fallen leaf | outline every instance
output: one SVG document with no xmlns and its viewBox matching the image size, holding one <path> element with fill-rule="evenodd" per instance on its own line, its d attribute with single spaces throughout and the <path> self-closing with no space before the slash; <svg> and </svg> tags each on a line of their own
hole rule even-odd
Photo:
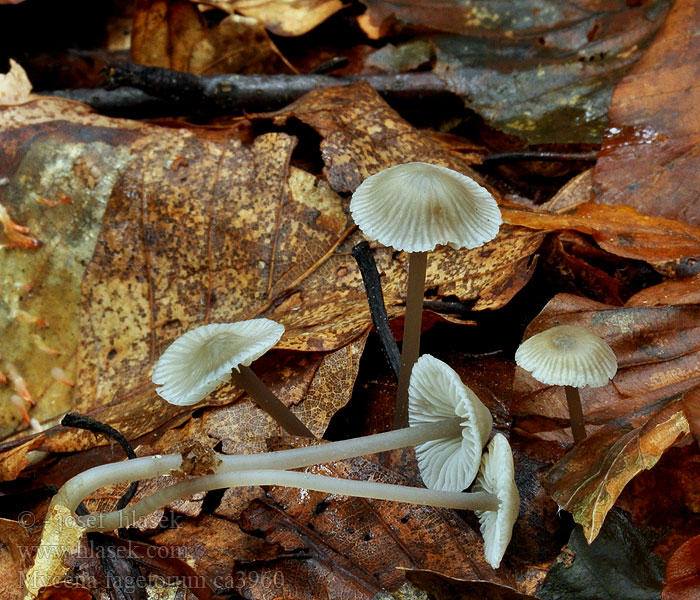
<svg viewBox="0 0 700 600">
<path fill-rule="evenodd" d="M 575 521 L 583 526 L 585 536 L 589 543 L 596 539 L 611 509 L 627 483 L 642 470 L 651 469 L 667 449 L 690 429 L 681 406 L 678 401 L 655 407 L 650 407 L 646 414 L 630 416 L 630 421 L 635 420 L 634 424 L 619 423 L 609 426 L 589 436 L 553 467 L 546 477 L 544 485 L 559 506 L 573 515 Z"/>
<path fill-rule="evenodd" d="M 666 569 L 666 582 L 662 592 L 662 600 L 692 600 L 700 595 L 700 536 L 695 536 L 682 545 L 669 559 Z"/>
<path fill-rule="evenodd" d="M 700 154 L 700 122 L 697 118 L 697 107 L 700 100 L 700 88 L 695 84 L 700 56 L 696 24 L 700 18 L 700 8 L 695 2 L 680 2 L 673 5 L 661 29 L 645 54 L 615 88 L 609 113 L 610 123 L 603 140 L 603 145 L 593 174 L 597 202 L 631 206 L 646 214 L 675 219 L 694 225 L 700 225 L 697 197 L 700 180 L 697 165 Z"/>
<path fill-rule="evenodd" d="M 435 600 L 470 600 L 478 598 L 482 600 L 536 600 L 535 596 L 521 593 L 512 588 L 487 581 L 471 581 L 447 577 L 439 573 L 421 569 L 408 569 L 405 574 L 408 580 L 420 589 L 425 590 Z"/>
<path fill-rule="evenodd" d="M 139 0 L 135 8 L 132 32 L 131 50 L 134 62 L 145 65 L 169 68 L 183 72 L 189 72 L 190 59 L 194 48 L 205 36 L 206 26 L 194 4 L 186 0 Z"/>
<path fill-rule="evenodd" d="M 682 258 L 700 256 L 700 228 L 669 219 L 642 215 L 631 207 L 584 203 L 568 209 L 563 214 L 529 210 L 516 205 L 501 207 L 504 221 L 511 224 L 547 231 L 563 229 L 571 229 L 592 235 L 594 240 L 605 250 L 622 257 L 646 261 L 652 263 L 659 263 Z"/>
<path fill-rule="evenodd" d="M 40 447 L 44 441 L 44 435 L 38 435 L 19 443 L 9 450 L 5 450 L 2 454 L 2 459 L 0 462 L 0 481 L 10 481 L 15 480 L 24 469 L 28 466 L 29 462 L 30 453 Z"/>
<path fill-rule="evenodd" d="M 79 584 L 65 582 L 45 587 L 39 590 L 35 600 L 92 600 L 93 596 L 88 589 Z"/>
<path fill-rule="evenodd" d="M 639 292 L 627 300 L 626 306 L 631 307 L 654 306 L 692 304 L 700 304 L 700 273 L 692 277 L 673 281 L 667 281 L 655 286 L 649 287 Z"/>
<path fill-rule="evenodd" d="M 320 584 L 332 571 L 335 575 L 328 593 L 332 595 L 346 593 L 359 598 L 370 598 L 383 588 L 396 589 L 403 583 L 404 573 L 397 566 L 427 568 L 452 577 L 486 579 L 509 585 L 516 585 L 513 570 L 503 567 L 496 572 L 484 562 L 481 537 L 454 512 L 428 507 L 332 495 L 289 488 L 269 488 L 267 501 L 254 501 L 239 519 L 243 531 L 260 531 L 267 543 L 278 547 L 278 558 L 237 565 L 236 572 L 242 571 L 249 584 L 251 571 L 273 579 L 275 573 L 283 572 L 285 589 L 293 589 L 295 598 L 313 597 L 319 583 L 325 590 L 328 583 Z M 307 468 L 309 472 L 342 477 L 412 485 L 405 475 L 415 470 L 415 456 L 408 452 L 404 471 L 384 468 L 374 461 L 359 459 Z M 266 591 L 258 585 L 250 591 L 261 595 Z"/>
<path fill-rule="evenodd" d="M 299 36 L 306 33 L 343 8 L 344 4 L 341 0 L 298 0 L 294 2 L 290 2 L 283 0 L 213 0 L 209 3 L 229 13 L 236 12 L 254 18 L 263 23 L 265 27 L 275 34 L 281 36 Z"/>
<path fill-rule="evenodd" d="M 232 14 L 209 28 L 195 3 L 185 0 L 170 1 L 162 0 L 142 0 L 137 5 L 134 16 L 131 51 L 134 62 L 143 65 L 168 68 L 187 73 L 212 75 L 226 73 L 278 73 L 282 70 L 288 70 L 277 49 L 265 31 L 263 25 L 254 19 Z"/>
<path fill-rule="evenodd" d="M 0 74 L 0 105 L 4 105 L 19 104 L 24 102 L 29 98 L 32 88 L 31 82 L 23 68 L 11 58 L 9 59 L 10 69 L 7 74 Z"/>
<path fill-rule="evenodd" d="M 371 39 L 403 35 L 416 30 L 433 41 L 437 49 L 437 64 L 434 72 L 444 77 L 469 109 L 477 112 L 490 126 L 530 144 L 566 142 L 598 143 L 607 123 L 606 115 L 615 84 L 640 57 L 663 22 L 670 3 L 661 1 L 630 4 L 620 0 L 603 4 L 584 0 L 564 4 L 553 0 L 540 0 L 520 4 L 498 3 L 449 2 L 438 5 L 422 0 L 363 0 L 368 9 L 357 20 Z"/>
<path fill-rule="evenodd" d="M 599 600 L 603 598 L 624 598 L 628 600 L 647 600 L 658 598 L 663 584 L 663 562 L 649 551 L 643 537 L 620 510 L 611 512 L 598 538 L 589 545 L 580 527 L 575 528 L 565 549 L 550 569 L 546 579 L 537 591 L 537 597 L 541 600 L 566 600 L 573 598 L 584 600 Z"/>
</svg>

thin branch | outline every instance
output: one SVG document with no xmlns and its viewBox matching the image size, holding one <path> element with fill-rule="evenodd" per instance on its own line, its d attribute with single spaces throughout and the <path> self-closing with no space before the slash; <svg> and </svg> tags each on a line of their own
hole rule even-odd
<svg viewBox="0 0 700 600">
<path fill-rule="evenodd" d="M 398 377 L 400 368 L 400 353 L 389 324 L 380 278 L 373 255 L 370 250 L 370 244 L 366 241 L 362 241 L 353 247 L 352 254 L 358 265 L 365 286 L 371 317 L 380 339 L 385 356 L 396 377 Z"/>
</svg>

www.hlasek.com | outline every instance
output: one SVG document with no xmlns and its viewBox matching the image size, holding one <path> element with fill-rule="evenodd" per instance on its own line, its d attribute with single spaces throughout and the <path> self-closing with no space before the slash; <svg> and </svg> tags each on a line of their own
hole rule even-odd
<svg viewBox="0 0 700 600">
<path fill-rule="evenodd" d="M 128 546 L 96 546 L 82 545 L 74 548 L 63 545 L 55 545 L 43 544 L 39 546 L 17 546 L 19 552 L 23 559 L 38 561 L 46 561 L 54 559 L 59 559 L 65 555 L 69 555 L 75 559 L 104 558 L 129 559 L 152 559 L 174 558 L 185 560 L 190 557 L 187 547 L 171 546 L 140 546 L 138 553 Z"/>
</svg>

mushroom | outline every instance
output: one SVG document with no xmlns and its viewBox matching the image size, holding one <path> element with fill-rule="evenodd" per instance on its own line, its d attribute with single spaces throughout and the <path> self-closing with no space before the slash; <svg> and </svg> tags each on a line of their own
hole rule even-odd
<svg viewBox="0 0 700 600">
<path fill-rule="evenodd" d="M 481 466 L 472 490 L 476 492 L 486 492 L 497 496 L 500 502 L 498 509 L 476 510 L 484 542 L 484 552 L 486 560 L 494 569 L 498 568 L 512 535 L 512 530 L 519 511 L 519 494 L 514 478 L 514 467 L 512 454 L 509 443 L 502 434 L 497 433 L 490 442 L 487 451 L 481 458 Z"/>
<path fill-rule="evenodd" d="M 488 191 L 471 178 L 448 168 L 423 162 L 412 162 L 387 168 L 369 177 L 360 184 L 352 196 L 350 211 L 355 222 L 367 237 L 398 250 L 409 252 L 409 270 L 405 320 L 394 427 L 405 427 L 408 422 L 408 391 L 411 370 L 419 355 L 420 333 L 427 258 L 427 252 L 439 244 L 446 244 L 455 249 L 479 247 L 497 235 L 501 221 L 501 215 L 496 202 Z"/>
<path fill-rule="evenodd" d="M 231 379 L 248 393 L 254 401 L 291 435 L 314 437 L 312 433 L 265 385 L 248 366 L 275 345 L 284 332 L 284 326 L 271 320 L 261 318 L 231 323 L 209 324 L 190 330 L 178 338 L 166 349 L 157 362 L 151 380 L 157 385 L 156 392 L 169 403 L 177 405 L 192 405 L 200 401 L 221 384 Z"/>
<path fill-rule="evenodd" d="M 292 449 L 258 454 L 234 455 L 221 455 L 217 473 L 293 469 L 367 455 L 408 446 L 429 445 L 425 448 L 418 450 L 427 466 L 421 469 L 425 484 L 441 491 L 460 491 L 470 485 L 479 465 L 481 450 L 491 428 L 491 416 L 475 395 L 461 381 L 453 370 L 430 355 L 424 355 L 417 364 L 412 377 L 412 395 L 411 408 L 413 425 L 407 428 L 351 439 Z M 182 465 L 182 457 L 176 454 L 137 458 L 124 462 L 96 467 L 76 476 L 64 485 L 57 495 L 62 506 L 74 506 L 91 491 L 113 483 L 148 478 L 166 474 Z M 459 467 L 455 464 L 460 460 L 473 461 L 474 447 L 478 448 L 477 466 Z M 475 432 L 481 437 L 475 443 L 467 438 Z M 447 466 L 443 468 L 438 461 L 442 458 Z M 448 473 L 450 467 L 454 468 L 454 472 Z M 430 446 L 431 441 L 440 442 Z"/>
<path fill-rule="evenodd" d="M 565 390 L 574 440 L 575 444 L 585 439 L 586 435 L 579 389 L 588 385 L 593 388 L 605 385 L 617 372 L 617 361 L 614 353 L 607 343 L 588 329 L 574 325 L 558 325 L 534 335 L 522 343 L 517 350 L 515 356 L 516 363 L 531 374 L 539 382 L 550 385 L 565 386 Z"/>
<path fill-rule="evenodd" d="M 415 364 L 412 372 L 409 390 L 409 421 L 411 428 L 426 423 L 437 422 L 457 416 L 461 419 L 461 435 L 435 439 L 416 445 L 416 453 L 421 476 L 427 487 L 434 489 L 460 491 L 471 485 L 479 468 L 483 448 L 489 438 L 493 421 L 489 411 L 472 390 L 463 383 L 456 372 L 443 362 L 427 354 L 420 357 Z"/>
</svg>

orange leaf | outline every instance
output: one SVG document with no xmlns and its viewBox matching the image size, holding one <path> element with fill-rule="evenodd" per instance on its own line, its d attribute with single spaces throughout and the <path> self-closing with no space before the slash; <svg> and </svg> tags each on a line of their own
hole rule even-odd
<svg viewBox="0 0 700 600">
<path fill-rule="evenodd" d="M 510 205 L 502 208 L 503 218 L 507 223 L 544 231 L 571 229 L 591 235 L 601 248 L 619 256 L 646 261 L 653 263 L 700 255 L 700 228 L 664 218 L 644 216 L 632 208 L 625 206 L 613 206 L 585 203 L 567 209 L 565 213 L 554 213 L 542 211 L 532 211 L 520 206 Z"/>
</svg>

